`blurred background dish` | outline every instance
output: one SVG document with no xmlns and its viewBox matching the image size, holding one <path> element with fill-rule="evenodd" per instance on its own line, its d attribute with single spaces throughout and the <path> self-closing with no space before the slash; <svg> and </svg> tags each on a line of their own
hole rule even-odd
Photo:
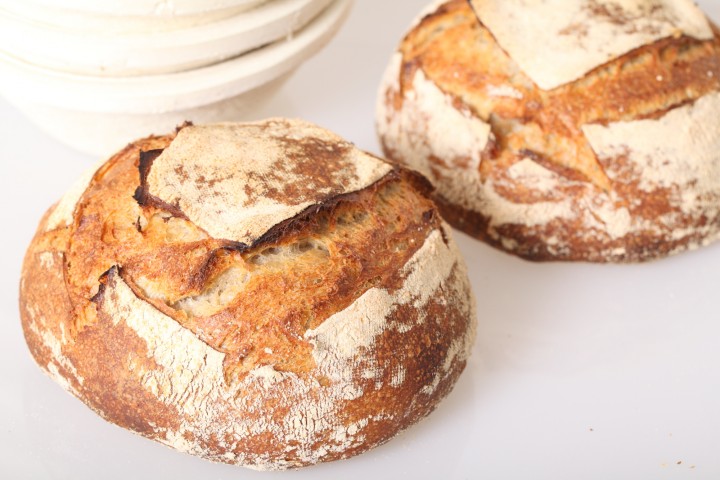
<svg viewBox="0 0 720 480">
<path fill-rule="evenodd" d="M 269 0 L 182 0 L 178 1 L 132 0 L 128 1 L 116 0 L 87 1 L 83 0 L 0 0 L 0 9 L 49 25 L 91 31 L 116 32 L 139 31 L 163 31 L 207 23 L 231 16 L 253 8 Z"/>
<path fill-rule="evenodd" d="M 330 4 L 332 0 L 277 0 L 267 2 L 251 10 L 212 22 L 164 31 L 148 30 L 121 33 L 113 31 L 92 32 L 85 29 L 59 27 L 40 23 L 0 9 L 0 44 L 5 53 L 31 64 L 65 72 L 102 76 L 125 76 L 170 73 L 214 64 L 291 35 L 313 19 Z"/>
<path fill-rule="evenodd" d="M 136 36 L 132 44 L 138 53 L 133 58 L 151 70 L 139 75 L 92 75 L 72 72 L 35 62 L 33 56 L 16 55 L 12 48 L 23 42 L 2 39 L 0 50 L 0 93 L 49 134 L 81 151 L 101 155 L 112 153 L 134 138 L 168 132 L 185 121 L 206 122 L 254 119 L 254 113 L 276 90 L 291 73 L 332 38 L 350 11 L 351 0 L 272 0 L 225 20 L 199 27 L 153 35 Z M 112 35 L 85 38 L 84 44 L 92 44 L 94 38 L 111 42 Z M 87 63 L 89 56 L 78 53 L 75 64 Z M 0 37 L 13 35 L 0 23 Z M 64 49 L 67 61 L 72 62 L 73 49 Z M 187 60 L 197 68 L 177 68 Z M 240 55 L 232 50 L 245 50 L 244 46 L 255 45 Z M 99 53 L 103 47 L 87 47 Z M 224 32 L 238 35 L 223 38 Z M 131 67 L 129 58 L 126 67 Z M 145 38 L 144 43 L 136 39 Z"/>
</svg>

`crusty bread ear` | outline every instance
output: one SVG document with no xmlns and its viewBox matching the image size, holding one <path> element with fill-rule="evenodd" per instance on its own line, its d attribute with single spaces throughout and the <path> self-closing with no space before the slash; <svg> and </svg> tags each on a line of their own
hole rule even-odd
<svg viewBox="0 0 720 480">
<path fill-rule="evenodd" d="M 429 198 L 430 186 L 421 176 L 368 155 L 323 129 L 301 121 L 276 119 L 257 123 L 184 127 L 174 136 L 150 138 L 133 143 L 79 182 L 43 220 L 26 255 L 21 282 L 21 315 L 27 343 L 38 364 L 58 382 L 109 421 L 180 450 L 212 460 L 263 469 L 285 469 L 348 457 L 380 444 L 429 413 L 451 389 L 465 365 L 474 339 L 475 309 L 465 267 L 450 234 Z"/>
<path fill-rule="evenodd" d="M 532 260 L 635 261 L 649 260 L 704 245 L 720 236 L 720 126 L 715 119 L 720 113 L 720 41 L 714 28 L 690 0 L 608 2 L 579 2 L 500 0 L 450 0 L 427 13 L 405 37 L 387 69 L 378 97 L 377 126 L 386 157 L 410 166 L 425 174 L 437 188 L 435 197 L 445 218 L 454 226 L 501 249 Z M 515 28 L 527 21 L 552 36 L 548 41 L 532 37 L 532 32 Z"/>
</svg>

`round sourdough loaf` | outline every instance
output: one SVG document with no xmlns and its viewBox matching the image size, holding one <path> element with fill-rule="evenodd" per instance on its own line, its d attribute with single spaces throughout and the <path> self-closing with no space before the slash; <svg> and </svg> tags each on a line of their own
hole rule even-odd
<svg viewBox="0 0 720 480">
<path fill-rule="evenodd" d="M 330 132 L 302 121 L 274 119 L 258 123 L 185 126 L 172 136 L 146 138 L 131 144 L 76 184 L 44 217 L 26 255 L 21 281 L 20 308 L 26 340 L 38 365 L 60 384 L 109 421 L 177 449 L 215 461 L 263 469 L 285 469 L 348 457 L 376 446 L 431 412 L 452 388 L 465 365 L 474 339 L 475 309 L 465 267 L 447 227 L 428 198 L 429 184 L 420 176 L 362 152 Z"/>
<path fill-rule="evenodd" d="M 718 238 L 720 227 L 720 61 L 720 41 L 717 31 L 691 0 L 536 0 L 454 0 L 430 6 L 402 41 L 387 70 L 378 99 L 377 126 L 386 156 L 421 171 L 434 183 L 441 212 L 452 225 L 496 247 L 532 260 L 637 261 L 653 259 L 706 244 Z"/>
</svg>

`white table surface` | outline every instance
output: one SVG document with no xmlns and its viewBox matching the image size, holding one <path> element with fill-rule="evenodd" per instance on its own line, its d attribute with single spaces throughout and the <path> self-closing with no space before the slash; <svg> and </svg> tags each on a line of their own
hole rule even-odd
<svg viewBox="0 0 720 480">
<path fill-rule="evenodd" d="M 353 479 L 407 478 L 412 479 L 720 479 L 720 243 L 702 250 L 643 265 L 532 264 L 494 250 L 463 235 L 455 235 L 467 260 L 479 308 L 479 329 L 474 355 L 453 392 L 430 417 L 385 445 L 353 459 L 286 473 L 260 473 L 237 467 L 213 464 L 175 451 L 108 424 L 40 372 L 29 355 L 21 331 L 17 304 L 18 280 L 22 257 L 42 214 L 94 159 L 69 149 L 44 135 L 17 111 L 0 100 L 0 201 L 3 225 L 0 240 L 0 304 L 3 332 L 0 336 L 0 479 L 71 479 L 228 479 L 232 478 Z M 400 36 L 426 0 L 358 0 L 344 29 L 327 48 L 299 70 L 273 102 L 257 118 L 275 115 L 303 117 L 330 128 L 371 152 L 379 152 L 373 126 L 375 95 L 382 71 Z M 720 0 L 699 1 L 715 19 L 720 19 Z"/>
</svg>

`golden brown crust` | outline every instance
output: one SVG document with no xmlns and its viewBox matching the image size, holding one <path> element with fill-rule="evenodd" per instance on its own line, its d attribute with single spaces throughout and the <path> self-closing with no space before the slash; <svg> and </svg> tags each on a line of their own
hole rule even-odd
<svg viewBox="0 0 720 480">
<path fill-rule="evenodd" d="M 646 119 L 661 119 L 674 110 L 694 107 L 698 100 L 715 96 L 720 90 L 720 35 L 707 42 L 684 36 L 663 39 L 635 50 L 590 72 L 581 79 L 551 90 L 540 90 L 499 46 L 491 33 L 480 23 L 466 0 L 451 0 L 421 19 L 403 40 L 381 90 L 378 113 L 379 134 L 387 157 L 422 170 L 438 188 L 437 197 L 446 218 L 455 226 L 493 245 L 534 260 L 634 261 L 652 259 L 706 243 L 717 236 L 719 216 L 711 201 L 689 207 L 673 200 L 678 191 L 695 188 L 693 183 L 670 185 L 664 181 L 650 188 L 643 183 L 642 172 L 621 155 L 600 153 L 586 130 L 589 125 L 609 126 Z M 430 84 L 466 117 L 453 125 L 476 119 L 489 125 L 488 147 L 477 162 L 468 162 L 471 152 L 463 156 L 416 131 L 421 128 L 432 129 L 430 115 L 444 115 L 437 106 L 423 105 L 428 89 Z M 464 193 L 452 191 L 462 176 L 475 179 L 476 187 L 463 186 Z M 707 189 L 714 199 L 720 196 L 720 184 Z M 410 135 L 424 147 L 408 148 Z M 688 157 L 701 157 L 701 153 L 689 152 Z M 536 220 L 526 218 L 527 214 L 535 215 Z M 704 135 L 718 136 L 714 130 Z"/>
<path fill-rule="evenodd" d="M 474 309 L 464 267 L 428 195 L 430 190 L 423 177 L 396 167 L 364 189 L 342 194 L 332 193 L 248 245 L 212 236 L 191 222 L 176 206 L 135 199 L 147 162 L 140 162 L 141 152 L 168 148 L 175 136 L 141 139 L 117 154 L 95 173 L 74 207 L 71 223 L 47 230 L 47 214 L 26 255 L 21 286 L 21 314 L 27 343 L 41 368 L 109 421 L 161 442 L 213 460 L 262 468 L 289 468 L 351 456 L 383 442 L 427 414 L 448 393 L 465 364 L 474 333 Z M 326 163 L 326 170 L 341 178 L 342 167 Z M 190 173 L 186 181 L 201 180 Z"/>
</svg>

